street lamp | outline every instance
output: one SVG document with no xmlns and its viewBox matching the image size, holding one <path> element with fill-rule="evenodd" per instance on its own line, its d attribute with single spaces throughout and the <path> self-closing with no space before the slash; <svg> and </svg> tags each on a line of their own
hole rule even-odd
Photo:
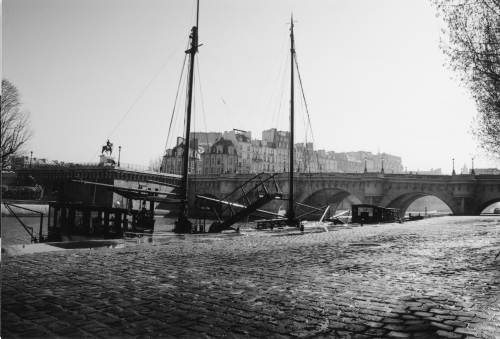
<svg viewBox="0 0 500 339">
<path fill-rule="evenodd" d="M 474 166 L 474 157 L 472 157 L 472 169 L 470 174 L 475 175 Z"/>
<path fill-rule="evenodd" d="M 384 157 L 382 157 L 382 164 L 381 173 L 384 173 Z"/>
<path fill-rule="evenodd" d="M 365 156 L 365 164 L 364 173 L 367 173 L 367 159 Z"/>
<path fill-rule="evenodd" d="M 118 163 L 118 167 L 120 167 L 120 162 L 121 150 L 121 146 L 119 146 L 119 156 Z"/>
<path fill-rule="evenodd" d="M 453 168 L 452 175 L 456 175 L 454 167 L 454 158 L 452 159 L 453 163 Z"/>
<path fill-rule="evenodd" d="M 32 157 L 33 151 L 31 151 L 30 162 L 29 168 L 30 167 L 31 169 L 32 165 Z"/>
</svg>

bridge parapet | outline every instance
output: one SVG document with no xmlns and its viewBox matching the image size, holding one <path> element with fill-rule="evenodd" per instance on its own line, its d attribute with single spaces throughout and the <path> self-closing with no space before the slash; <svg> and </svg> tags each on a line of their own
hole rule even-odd
<svg viewBox="0 0 500 339">
<path fill-rule="evenodd" d="M 364 199 L 362 199 L 364 203 L 373 204 L 378 204 L 380 200 L 384 195 L 386 190 L 386 180 L 383 173 L 367 173 L 363 175 L 361 181 L 363 182 L 364 190 Z"/>
<path fill-rule="evenodd" d="M 475 195 L 475 191 L 477 182 L 475 175 L 453 175 L 450 183 L 453 187 L 453 196 L 456 198 L 472 197 Z"/>
</svg>

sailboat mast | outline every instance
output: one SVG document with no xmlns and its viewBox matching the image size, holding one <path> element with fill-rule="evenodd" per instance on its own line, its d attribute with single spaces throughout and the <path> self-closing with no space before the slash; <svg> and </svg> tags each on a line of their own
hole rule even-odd
<svg viewBox="0 0 500 339">
<path fill-rule="evenodd" d="M 183 163 L 181 185 L 181 198 L 182 202 L 179 218 L 187 217 L 187 193 L 188 183 L 189 161 L 190 135 L 191 116 L 193 96 L 194 80 L 195 57 L 198 50 L 198 28 L 199 0 L 198 0 L 197 7 L 196 26 L 193 27 L 190 35 L 191 41 L 191 48 L 185 52 L 190 55 L 189 78 L 188 101 L 186 115 L 185 138 L 183 156 Z"/>
<path fill-rule="evenodd" d="M 294 181 L 293 183 L 294 175 L 293 171 L 294 165 L 294 57 L 295 53 L 294 46 L 293 23 L 293 17 L 292 15 L 291 24 L 291 32 L 290 36 L 291 40 L 291 86 L 290 109 L 290 133 L 289 156 L 289 206 L 287 215 L 289 221 L 295 220 L 294 201 Z"/>
</svg>

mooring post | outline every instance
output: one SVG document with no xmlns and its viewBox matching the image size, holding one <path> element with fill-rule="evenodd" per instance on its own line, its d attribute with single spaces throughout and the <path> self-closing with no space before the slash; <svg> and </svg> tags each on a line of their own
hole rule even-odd
<svg viewBox="0 0 500 339">
<path fill-rule="evenodd" d="M 84 209 L 82 211 L 82 220 L 85 232 L 86 235 L 90 235 L 91 225 L 91 212 L 90 208 L 86 207 L 84 207 Z"/>
<path fill-rule="evenodd" d="M 51 227 L 50 223 L 51 221 L 51 211 L 52 207 L 49 205 L 48 215 L 47 228 L 48 231 L 47 236 L 48 236 L 49 231 Z"/>
<path fill-rule="evenodd" d="M 124 214 L 122 222 L 123 227 L 121 227 L 125 230 L 123 231 L 127 231 L 128 229 L 128 210 L 124 210 Z"/>
<path fill-rule="evenodd" d="M 61 210 L 61 220 L 60 225 L 61 231 L 67 232 L 67 209 L 64 207 L 62 207 Z"/>
<path fill-rule="evenodd" d="M 74 231 L 76 220 L 76 207 L 74 206 L 70 206 L 68 209 L 68 214 L 67 231 L 68 233 L 72 233 L 73 229 Z"/>
<path fill-rule="evenodd" d="M 115 214 L 114 223 L 115 223 L 114 228 L 115 228 L 115 232 L 121 236 L 122 234 L 122 213 L 119 209 L 115 210 Z"/>
<path fill-rule="evenodd" d="M 104 212 L 104 224 L 103 226 L 105 235 L 107 235 L 109 232 L 109 221 L 110 223 L 109 214 L 110 214 L 109 209 L 105 209 Z"/>
<path fill-rule="evenodd" d="M 54 207 L 54 211 L 53 226 L 55 228 L 57 227 L 58 217 L 59 212 L 59 208 Z"/>
<path fill-rule="evenodd" d="M 103 234 L 102 233 L 102 210 L 99 208 L 97 208 L 97 215 L 96 217 L 92 219 L 92 228 L 93 228 L 95 233 L 99 235 Z"/>
<path fill-rule="evenodd" d="M 151 212 L 151 213 L 154 217 L 154 202 L 152 201 L 150 201 L 150 205 L 149 208 Z"/>
<path fill-rule="evenodd" d="M 40 220 L 39 238 L 39 242 L 41 242 L 43 239 L 42 233 L 43 229 L 43 213 L 41 213 Z"/>
</svg>

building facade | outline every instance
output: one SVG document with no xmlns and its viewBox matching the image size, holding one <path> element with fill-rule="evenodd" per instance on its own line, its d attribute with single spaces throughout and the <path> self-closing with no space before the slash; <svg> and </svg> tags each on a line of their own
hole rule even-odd
<svg viewBox="0 0 500 339">
<path fill-rule="evenodd" d="M 382 170 L 386 173 L 404 173 L 404 169 L 401 157 L 392 155 L 385 153 L 372 154 L 371 152 L 361 151 L 355 152 L 335 153 L 339 160 L 339 171 L 342 172 L 357 173 L 366 171 L 369 172 L 381 172 Z"/>
<path fill-rule="evenodd" d="M 201 155 L 202 169 L 203 174 L 237 173 L 238 165 L 238 156 L 236 149 L 231 140 L 227 140 L 222 137 L 220 137 L 208 150 Z"/>
<path fill-rule="evenodd" d="M 238 157 L 237 172 L 240 173 L 251 173 L 252 165 L 252 149 L 251 132 L 234 129 L 232 131 L 228 131 L 223 133 L 222 137 L 226 140 L 230 140 L 234 146 Z"/>
<path fill-rule="evenodd" d="M 262 140 L 252 139 L 251 131 L 244 131 L 236 129 L 222 133 L 214 132 L 191 132 L 192 139 L 190 150 L 190 173 L 216 174 L 225 173 L 246 173 L 281 172 L 289 170 L 289 158 L 290 133 L 285 131 L 278 131 L 275 127 L 262 132 Z M 349 152 L 338 152 L 314 149 L 313 143 L 295 143 L 294 148 L 294 158 L 293 171 L 307 173 L 328 173 L 332 172 L 349 173 L 375 172 L 396 173 L 405 173 L 401 157 L 385 153 L 374 154 L 365 151 Z M 177 146 L 166 151 L 161 169 L 166 173 L 181 174 L 182 165 L 183 139 L 178 137 Z"/>
<path fill-rule="evenodd" d="M 177 140 L 177 145 L 171 149 L 167 149 L 162 161 L 161 172 L 171 174 L 182 175 L 182 172 L 184 160 L 183 153 L 184 155 L 185 147 L 184 138 L 178 137 Z M 190 140 L 189 155 L 189 165 L 188 169 L 189 173 L 194 174 L 201 174 L 201 158 L 197 139 Z"/>
<path fill-rule="evenodd" d="M 198 140 L 198 145 L 203 147 L 207 145 L 210 146 L 214 144 L 222 135 L 222 133 L 218 132 L 190 132 L 190 140 L 194 140 L 194 139 Z"/>
</svg>

